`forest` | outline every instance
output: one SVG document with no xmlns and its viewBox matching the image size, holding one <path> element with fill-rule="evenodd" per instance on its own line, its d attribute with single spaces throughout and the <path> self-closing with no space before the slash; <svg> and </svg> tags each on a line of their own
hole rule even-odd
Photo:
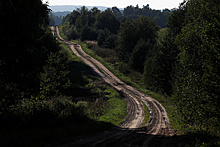
<svg viewBox="0 0 220 147">
<path fill-rule="evenodd" d="M 76 10 L 64 17 L 60 28 L 68 40 L 75 40 L 86 43 L 88 48 L 104 59 L 122 74 L 146 89 L 153 91 L 162 95 L 175 106 L 173 110 L 178 117 L 178 122 L 181 126 L 180 132 L 193 138 L 192 146 L 220 146 L 220 107 L 220 77 L 219 73 L 220 69 L 220 37 L 220 5 L 219 0 L 184 0 L 177 9 L 153 10 L 147 5 L 142 8 L 131 6 L 126 7 L 122 13 L 117 7 L 101 11 L 95 7 L 89 10 L 85 7 Z M 1 45 L 0 52 L 0 120 L 3 124 L 0 128 L 0 139 L 4 138 L 1 142 L 2 146 L 15 145 L 9 140 L 16 139 L 15 143 L 28 144 L 32 141 L 25 143 L 25 139 L 17 139 L 19 134 L 14 133 L 24 129 L 24 136 L 28 136 L 30 128 L 32 132 L 39 130 L 46 130 L 40 134 L 36 133 L 33 138 L 41 138 L 40 142 L 73 135 L 77 132 L 71 123 L 80 126 L 82 122 L 86 122 L 95 127 L 90 129 L 90 133 L 117 125 L 126 115 L 125 102 L 121 100 L 121 94 L 102 83 L 98 79 L 85 64 L 81 63 L 65 46 L 53 37 L 49 27 L 50 20 L 49 16 L 50 12 L 47 5 L 40 0 L 26 0 L 18 1 L 10 0 L 0 2 L 0 15 L 2 23 L 0 23 Z M 109 118 L 115 122 L 108 121 L 98 122 L 104 120 L 109 117 L 104 115 L 117 108 L 121 110 L 116 118 Z M 74 130 L 68 134 L 66 125 Z M 54 128 L 61 134 L 55 137 Z M 90 98 L 89 102 L 80 101 L 86 98 Z M 91 41 L 96 43 L 87 43 Z"/>
</svg>

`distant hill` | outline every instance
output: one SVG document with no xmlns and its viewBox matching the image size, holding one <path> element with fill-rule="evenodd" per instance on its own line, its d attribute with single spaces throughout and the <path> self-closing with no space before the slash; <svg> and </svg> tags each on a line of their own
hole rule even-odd
<svg viewBox="0 0 220 147">
<path fill-rule="evenodd" d="M 49 8 L 54 12 L 58 12 L 69 11 L 73 12 L 71 11 L 78 9 L 76 8 L 80 8 L 83 6 L 77 5 L 56 5 L 54 6 L 49 6 Z M 107 8 L 111 8 L 110 7 L 98 6 L 85 6 L 89 9 L 90 9 L 94 7 L 97 7 L 98 9 L 103 11 L 107 9 Z"/>
<path fill-rule="evenodd" d="M 56 16 L 63 16 L 63 17 L 71 13 L 73 11 L 60 11 L 56 12 L 52 11 L 52 14 Z"/>
</svg>

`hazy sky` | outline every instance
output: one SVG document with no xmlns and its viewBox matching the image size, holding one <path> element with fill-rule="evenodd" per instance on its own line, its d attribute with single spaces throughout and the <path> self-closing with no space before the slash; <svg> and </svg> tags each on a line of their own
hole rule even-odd
<svg viewBox="0 0 220 147">
<path fill-rule="evenodd" d="M 138 4 L 140 8 L 141 6 L 149 4 L 151 9 L 162 9 L 167 8 L 169 9 L 176 8 L 180 5 L 178 4 L 184 1 L 182 0 L 43 0 L 43 2 L 48 1 L 50 6 L 55 5 L 77 5 L 94 6 L 104 6 L 111 7 L 116 6 L 119 8 L 124 8 L 127 6 L 131 5 L 135 6 Z"/>
</svg>

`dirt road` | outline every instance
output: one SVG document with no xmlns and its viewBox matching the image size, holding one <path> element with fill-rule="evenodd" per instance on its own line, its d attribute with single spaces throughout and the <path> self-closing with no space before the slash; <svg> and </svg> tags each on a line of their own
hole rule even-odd
<svg viewBox="0 0 220 147">
<path fill-rule="evenodd" d="M 156 100 L 148 96 L 142 92 L 133 87 L 128 85 L 122 81 L 113 74 L 103 65 L 98 61 L 84 52 L 79 44 L 69 41 L 64 40 L 60 35 L 58 27 L 52 27 L 51 29 L 53 33 L 56 32 L 58 39 L 62 41 L 67 44 L 74 53 L 77 56 L 84 62 L 91 67 L 92 70 L 102 79 L 107 83 L 117 90 L 123 93 L 127 97 L 127 109 L 128 115 L 126 119 L 116 128 L 100 133 L 94 136 L 82 136 L 77 138 L 73 138 L 67 141 L 66 144 L 59 146 L 82 146 L 86 145 L 93 146 L 114 146 L 117 142 L 117 146 L 151 146 L 153 145 L 160 146 L 165 143 L 170 142 L 173 144 L 173 138 L 169 137 L 174 135 L 174 131 L 169 127 L 169 119 L 166 111 L 164 107 Z M 150 117 L 148 122 L 143 126 L 145 127 L 140 128 L 143 122 L 145 114 L 144 113 L 144 107 L 143 102 L 148 108 L 150 113 Z M 163 142 L 157 145 L 158 141 L 154 141 L 158 139 L 158 136 L 160 136 L 159 140 Z M 173 146 L 170 143 L 169 146 Z"/>
</svg>

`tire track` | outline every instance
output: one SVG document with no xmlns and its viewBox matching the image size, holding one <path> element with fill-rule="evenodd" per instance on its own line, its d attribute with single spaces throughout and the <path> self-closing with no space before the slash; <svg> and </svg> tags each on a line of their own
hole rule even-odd
<svg viewBox="0 0 220 147">
<path fill-rule="evenodd" d="M 166 136 L 170 136 L 174 135 L 174 131 L 169 127 L 169 119 L 166 111 L 164 107 L 156 100 L 148 96 L 142 92 L 133 87 L 126 84 L 113 74 L 103 65 L 98 61 L 92 57 L 86 54 L 82 49 L 80 45 L 73 42 L 64 40 L 60 35 L 58 27 L 52 27 L 51 30 L 55 30 L 59 40 L 67 44 L 76 56 L 77 56 L 85 63 L 91 67 L 92 71 L 98 75 L 102 79 L 107 83 L 117 90 L 123 93 L 127 98 L 127 110 L 128 116 L 118 127 L 127 129 L 125 131 L 121 132 L 116 129 L 111 130 L 107 131 L 103 134 L 94 138 L 87 139 L 83 139 L 77 144 L 84 144 L 88 143 L 93 145 L 91 146 L 98 146 L 103 145 L 112 141 L 116 141 L 122 140 L 123 137 L 127 136 L 127 138 L 132 138 L 134 135 L 133 131 L 140 131 L 138 129 L 141 125 L 144 119 L 145 114 L 144 113 L 144 107 L 142 101 L 148 107 L 150 114 L 149 121 L 145 125 L 144 130 L 145 134 L 158 135 Z M 143 144 L 147 145 L 146 144 L 153 138 L 151 137 L 143 140 Z M 124 139 L 123 144 L 128 140 Z M 72 144 L 78 145 L 75 143 L 71 143 Z M 129 140 L 126 144 L 129 144 Z M 141 131 L 143 132 L 143 128 Z M 101 70 L 102 72 L 98 71 Z"/>
<path fill-rule="evenodd" d="M 92 57 L 88 55 L 82 50 L 81 46 L 77 44 L 70 41 L 66 41 L 63 39 L 61 37 L 59 33 L 58 27 L 56 27 L 56 32 L 59 39 L 60 40 L 67 44 L 76 56 L 77 56 L 85 63 L 90 66 L 95 73 L 102 79 L 107 83 L 117 90 L 120 91 L 130 98 L 128 107 L 130 107 L 129 109 L 128 116 L 124 122 L 124 123 L 120 125 L 121 127 L 132 128 L 137 128 L 142 124 L 144 117 L 144 109 L 143 105 L 137 98 L 133 96 L 131 92 L 128 92 L 124 86 L 121 86 L 125 84 L 125 83 L 120 80 L 114 75 L 104 66 L 98 61 Z M 95 63 L 103 72 L 102 74 L 94 65 Z"/>
</svg>

